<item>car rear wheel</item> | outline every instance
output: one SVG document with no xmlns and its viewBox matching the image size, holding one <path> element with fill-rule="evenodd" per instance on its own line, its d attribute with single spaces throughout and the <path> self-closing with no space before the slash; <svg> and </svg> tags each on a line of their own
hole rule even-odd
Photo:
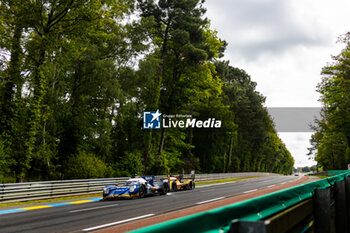
<svg viewBox="0 0 350 233">
<path fill-rule="evenodd" d="M 176 182 L 173 182 L 172 185 L 172 191 L 175 192 L 177 191 L 177 187 Z"/>
<path fill-rule="evenodd" d="M 146 191 L 144 186 L 141 186 L 139 192 L 139 198 L 143 198 L 145 195 L 145 193 Z"/>
<path fill-rule="evenodd" d="M 194 183 L 190 182 L 187 188 L 189 189 L 187 190 L 191 190 L 193 188 L 193 184 Z"/>
</svg>

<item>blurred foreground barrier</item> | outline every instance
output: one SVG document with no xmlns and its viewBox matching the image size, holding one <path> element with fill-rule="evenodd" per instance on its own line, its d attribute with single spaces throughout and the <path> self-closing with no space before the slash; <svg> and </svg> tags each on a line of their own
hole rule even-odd
<svg viewBox="0 0 350 233">
<path fill-rule="evenodd" d="M 332 176 L 337 175 L 348 172 L 348 170 L 332 170 L 328 171 L 323 171 L 315 173 L 311 173 L 310 175 L 323 176 Z"/>
<path fill-rule="evenodd" d="M 248 200 L 201 213 L 184 217 L 137 230 L 131 233 L 161 233 L 192 232 L 221 233 L 276 233 L 295 232 L 302 233 L 306 232 L 327 233 L 332 232 L 343 233 L 348 233 L 350 225 L 350 179 L 348 176 L 349 170 L 338 175 L 317 181 L 286 189 Z"/>
<path fill-rule="evenodd" d="M 36 200 L 68 196 L 91 194 L 98 193 L 102 193 L 103 186 L 117 184 L 122 184 L 131 177 L 118 177 L 116 178 L 87 179 L 67 180 L 44 181 L 38 182 L 12 183 L 0 184 L 0 203 L 16 202 L 21 201 Z M 269 173 L 247 172 L 245 173 L 225 173 L 203 174 L 196 174 L 195 179 L 196 182 L 217 180 L 233 178 L 255 176 L 276 175 L 276 174 Z M 156 176 L 156 179 L 166 176 L 162 176 Z"/>
</svg>

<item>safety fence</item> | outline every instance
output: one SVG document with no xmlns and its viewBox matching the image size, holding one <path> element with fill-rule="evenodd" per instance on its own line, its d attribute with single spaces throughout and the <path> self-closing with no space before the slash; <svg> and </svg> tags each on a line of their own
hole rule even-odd
<svg viewBox="0 0 350 233">
<path fill-rule="evenodd" d="M 340 233 L 348 233 L 350 229 L 350 183 L 349 170 L 338 175 L 309 183 L 286 189 L 248 200 L 201 213 L 184 217 L 137 230 L 131 233 L 158 233 L 165 232 L 169 233 L 176 232 L 227 233 L 225 232 L 236 233 L 278 233 L 293 232 L 303 233 L 307 232 L 326 233 L 335 232 Z"/>
<path fill-rule="evenodd" d="M 331 176 L 338 175 L 342 173 L 348 172 L 348 170 L 331 170 L 329 171 L 323 171 L 315 173 L 311 173 L 310 175 L 317 176 Z"/>
<path fill-rule="evenodd" d="M 36 182 L 12 183 L 0 184 L 0 203 L 16 202 L 20 201 L 37 200 L 60 197 L 89 194 L 102 193 L 103 187 L 107 185 L 122 184 L 131 177 L 120 177 L 116 178 L 89 179 L 67 180 L 46 181 Z M 246 173 L 227 173 L 205 174 L 196 174 L 195 179 L 196 182 L 210 181 L 217 180 L 234 178 L 255 176 L 276 175 L 271 173 L 264 173 L 248 172 Z M 165 176 L 156 176 L 155 179 L 159 179 Z M 184 176 L 190 176 L 189 174 Z"/>
<path fill-rule="evenodd" d="M 68 180 L 47 181 L 37 182 L 11 183 L 4 184 L 0 184 L 0 203 L 4 203 L 21 201 L 36 200 L 52 198 L 78 195 L 87 194 L 91 194 L 100 192 L 105 185 L 109 185 L 124 182 L 129 178 L 127 177 L 120 177 L 116 178 L 92 179 Z"/>
</svg>

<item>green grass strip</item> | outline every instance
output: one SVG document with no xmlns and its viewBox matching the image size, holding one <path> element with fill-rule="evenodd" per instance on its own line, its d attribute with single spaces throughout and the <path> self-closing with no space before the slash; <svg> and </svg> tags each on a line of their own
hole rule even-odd
<svg viewBox="0 0 350 233">
<path fill-rule="evenodd" d="M 322 179 L 327 178 L 329 178 L 329 176 L 316 175 L 315 177 L 318 177 Z"/>
<path fill-rule="evenodd" d="M 251 178 L 263 177 L 261 176 L 250 176 L 248 177 L 244 177 L 232 178 L 219 180 L 207 181 L 200 182 L 196 182 L 196 185 L 207 184 L 216 183 L 220 183 L 232 181 L 244 179 Z"/>
</svg>

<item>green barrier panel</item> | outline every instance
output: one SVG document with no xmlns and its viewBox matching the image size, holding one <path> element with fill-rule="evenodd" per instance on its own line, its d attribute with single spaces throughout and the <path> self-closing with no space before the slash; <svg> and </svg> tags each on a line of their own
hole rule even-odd
<svg viewBox="0 0 350 233">
<path fill-rule="evenodd" d="M 328 171 L 328 175 L 330 176 L 334 175 L 338 175 L 343 173 L 350 172 L 347 170 L 330 170 L 332 171 Z"/>
<path fill-rule="evenodd" d="M 131 233 L 166 233 L 191 232 L 220 233 L 224 233 L 229 231 L 231 221 L 235 219 L 254 221 L 257 221 L 269 217 L 306 199 L 311 198 L 315 189 L 322 189 L 327 188 L 334 184 L 335 181 L 341 181 L 348 175 L 349 171 L 332 177 L 331 177 L 290 188 L 282 190 L 262 196 L 241 202 L 222 207 L 208 211 L 180 218 L 132 231 Z"/>
</svg>

